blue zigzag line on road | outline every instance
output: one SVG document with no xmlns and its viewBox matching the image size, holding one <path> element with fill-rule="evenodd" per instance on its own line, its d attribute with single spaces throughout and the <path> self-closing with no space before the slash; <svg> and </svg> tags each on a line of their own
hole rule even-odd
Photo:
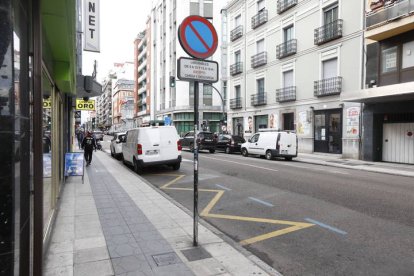
<svg viewBox="0 0 414 276">
<path fill-rule="evenodd" d="M 305 218 L 305 220 L 309 222 L 320 226 L 321 227 L 325 228 L 334 232 L 344 235 L 348 234 L 348 233 L 339 229 L 328 225 L 323 223 L 309 218 Z"/>
</svg>

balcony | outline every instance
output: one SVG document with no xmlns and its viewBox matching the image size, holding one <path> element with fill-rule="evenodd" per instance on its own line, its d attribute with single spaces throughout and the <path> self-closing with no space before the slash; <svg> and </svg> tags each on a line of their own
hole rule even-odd
<svg viewBox="0 0 414 276">
<path fill-rule="evenodd" d="M 237 62 L 231 65 L 230 66 L 230 74 L 233 76 L 239 74 L 243 72 L 243 63 L 241 62 Z"/>
<path fill-rule="evenodd" d="M 237 98 L 230 99 L 230 109 L 241 109 L 242 107 L 242 98 L 239 97 Z"/>
<path fill-rule="evenodd" d="M 267 10 L 263 10 L 251 18 L 251 23 L 252 29 L 254 29 L 267 22 L 268 20 L 268 12 Z"/>
<path fill-rule="evenodd" d="M 257 106 L 266 105 L 267 103 L 267 93 L 263 92 L 264 93 L 260 93 L 252 95 L 251 96 L 251 105 L 253 106 Z"/>
<path fill-rule="evenodd" d="M 267 64 L 267 52 L 265 51 L 263 52 L 262 52 L 252 56 L 251 59 L 251 64 L 252 68 L 254 68 Z"/>
<path fill-rule="evenodd" d="M 314 82 L 314 96 L 319 97 L 329 96 L 333 95 L 337 95 L 341 93 L 342 87 L 342 77 L 332 77 L 334 78 L 330 78 L 317 81 Z"/>
<path fill-rule="evenodd" d="M 286 87 L 279 89 L 276 90 L 276 101 L 280 103 L 284 102 L 295 101 L 296 99 L 296 86 L 292 86 L 290 87 Z"/>
<path fill-rule="evenodd" d="M 343 27 L 343 21 L 342 19 L 338 19 L 334 21 L 314 30 L 314 44 L 316 45 L 320 45 L 328 42 L 338 38 L 342 37 Z"/>
<path fill-rule="evenodd" d="M 231 34 L 231 41 L 234 41 L 243 36 L 243 27 L 244 26 L 240 25 L 236 27 L 231 31 L 230 36 Z"/>
<path fill-rule="evenodd" d="M 277 5 L 277 13 L 280 14 L 286 11 L 296 5 L 297 5 L 298 0 L 278 0 Z"/>
<path fill-rule="evenodd" d="M 297 50 L 297 39 L 292 39 L 281 44 L 277 45 L 276 51 L 276 55 L 278 59 L 280 59 L 296 54 Z"/>
<path fill-rule="evenodd" d="M 405 0 L 396 2 L 383 8 L 384 9 L 377 10 L 367 15 L 366 20 L 366 27 L 368 28 L 376 25 L 381 23 L 385 23 L 389 21 L 392 21 L 399 18 L 410 15 L 414 10 L 414 0 Z M 383 1 L 378 3 L 383 4 Z"/>
</svg>

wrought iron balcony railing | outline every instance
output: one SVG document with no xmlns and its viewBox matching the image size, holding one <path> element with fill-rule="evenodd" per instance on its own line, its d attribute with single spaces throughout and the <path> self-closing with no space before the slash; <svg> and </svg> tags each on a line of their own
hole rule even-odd
<svg viewBox="0 0 414 276">
<path fill-rule="evenodd" d="M 256 94 L 252 95 L 251 96 L 251 105 L 253 106 L 257 106 L 266 105 L 267 103 L 267 93 L 264 92 Z"/>
<path fill-rule="evenodd" d="M 267 52 L 265 51 L 263 52 L 262 52 L 252 56 L 251 59 L 251 64 L 252 68 L 254 68 L 267 64 Z"/>
<path fill-rule="evenodd" d="M 231 36 L 231 41 L 234 41 L 239 38 L 243 36 L 243 27 L 244 26 L 240 25 L 236 27 L 231 31 L 230 36 L 231 34 L 230 38 Z"/>
<path fill-rule="evenodd" d="M 268 11 L 264 9 L 251 18 L 251 23 L 252 29 L 254 29 L 267 22 L 268 20 Z"/>
<path fill-rule="evenodd" d="M 280 59 L 291 55 L 296 54 L 297 50 L 297 39 L 291 39 L 281 44 L 277 45 L 276 51 L 276 55 L 278 59 Z"/>
<path fill-rule="evenodd" d="M 279 89 L 276 90 L 276 101 L 280 103 L 283 102 L 295 101 L 296 99 L 296 86 L 289 86 L 291 87 L 286 87 Z"/>
<path fill-rule="evenodd" d="M 314 95 L 317 97 L 321 97 L 340 94 L 342 89 L 342 77 L 332 77 L 334 78 L 330 78 L 317 81 L 314 82 Z"/>
<path fill-rule="evenodd" d="M 230 99 L 230 108 L 233 109 L 238 109 L 242 108 L 242 99 L 243 98 L 240 97 L 236 98 Z"/>
<path fill-rule="evenodd" d="M 342 37 L 343 27 L 343 21 L 342 19 L 338 19 L 334 21 L 314 30 L 314 44 L 316 45 L 320 45 L 338 38 Z"/>
<path fill-rule="evenodd" d="M 230 74 L 233 76 L 243 72 L 243 63 L 241 62 L 237 62 L 231 65 L 230 66 Z"/>
<path fill-rule="evenodd" d="M 280 14 L 291 8 L 296 5 L 298 1 L 296 0 L 278 0 L 277 5 L 277 13 Z"/>
<path fill-rule="evenodd" d="M 403 0 L 401 1 L 396 1 L 382 9 L 380 9 L 371 13 L 366 16 L 366 27 L 368 28 L 375 25 L 389 21 L 394 20 L 401 17 L 407 16 L 414 11 L 414 0 Z M 383 6 L 385 2 L 381 1 L 377 3 Z"/>
</svg>

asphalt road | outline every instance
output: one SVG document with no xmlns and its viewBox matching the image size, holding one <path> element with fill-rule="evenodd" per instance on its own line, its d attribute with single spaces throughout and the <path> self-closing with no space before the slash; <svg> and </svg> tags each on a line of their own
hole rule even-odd
<svg viewBox="0 0 414 276">
<path fill-rule="evenodd" d="M 414 182 L 412 178 L 403 177 L 279 160 L 271 161 L 253 157 L 245 158 L 238 155 L 200 153 L 200 186 L 199 211 L 203 218 L 252 252 L 284 275 L 414 275 Z M 178 172 L 166 167 L 159 167 L 148 170 L 142 176 L 189 209 L 193 209 L 193 173 L 192 154 L 184 151 L 182 166 Z"/>
</svg>

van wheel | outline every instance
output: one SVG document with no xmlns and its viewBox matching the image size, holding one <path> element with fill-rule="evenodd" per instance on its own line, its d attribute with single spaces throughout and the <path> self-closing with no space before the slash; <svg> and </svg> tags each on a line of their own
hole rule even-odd
<svg viewBox="0 0 414 276">
<path fill-rule="evenodd" d="M 226 147 L 225 152 L 227 153 L 225 154 L 230 154 L 231 152 L 231 151 L 230 147 Z"/>
<path fill-rule="evenodd" d="M 248 152 L 246 148 L 243 148 L 241 151 L 242 155 L 245 157 L 249 156 L 248 155 Z"/>
<path fill-rule="evenodd" d="M 180 168 L 180 163 L 176 163 L 178 164 L 175 164 L 172 166 L 173 170 L 179 170 Z"/>
<path fill-rule="evenodd" d="M 214 149 L 210 149 L 209 152 L 211 153 L 215 153 L 215 150 Z"/>
<path fill-rule="evenodd" d="M 143 171 L 141 165 L 140 167 L 138 163 L 134 158 L 133 164 L 134 162 L 133 166 L 134 164 L 134 171 L 138 174 L 142 174 Z"/>
<path fill-rule="evenodd" d="M 288 161 L 292 161 L 292 157 L 285 157 L 285 160 Z"/>
<path fill-rule="evenodd" d="M 265 156 L 267 160 L 272 160 L 273 159 L 273 155 L 271 151 L 272 150 L 268 150 L 267 149 L 266 154 Z"/>
</svg>

